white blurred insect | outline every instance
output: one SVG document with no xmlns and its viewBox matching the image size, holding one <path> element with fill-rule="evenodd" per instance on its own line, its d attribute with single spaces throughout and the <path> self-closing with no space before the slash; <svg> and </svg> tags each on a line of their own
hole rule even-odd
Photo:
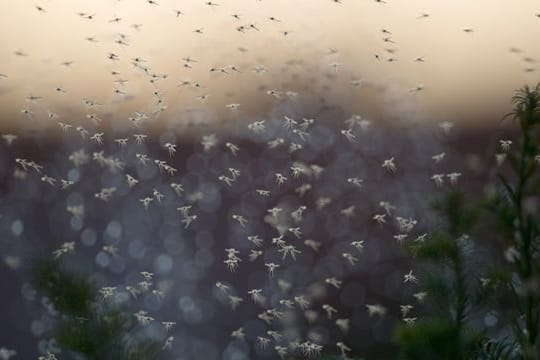
<svg viewBox="0 0 540 360">
<path fill-rule="evenodd" d="M 342 354 L 346 358 L 345 354 L 347 353 L 345 352 L 350 352 L 352 349 L 344 344 L 343 342 L 337 342 L 336 345 L 340 350 Z"/>
<path fill-rule="evenodd" d="M 169 142 L 168 142 L 164 144 L 164 148 L 167 149 L 170 157 L 174 156 L 174 155 L 176 152 L 176 146 L 178 146 Z"/>
<path fill-rule="evenodd" d="M 359 252 L 363 252 L 364 246 L 364 241 L 362 240 L 358 240 L 360 241 L 355 241 L 351 242 L 351 245 L 356 248 Z"/>
<path fill-rule="evenodd" d="M 244 330 L 241 326 L 239 329 L 233 331 L 231 334 L 232 337 L 238 340 L 244 340 L 245 336 Z"/>
<path fill-rule="evenodd" d="M 291 167 L 290 167 L 293 177 L 293 178 L 297 179 L 302 173 L 303 175 L 304 170 L 302 168 L 293 166 Z"/>
<path fill-rule="evenodd" d="M 239 103 L 232 103 L 230 104 L 224 105 L 232 111 L 237 111 L 239 109 L 240 105 Z"/>
<path fill-rule="evenodd" d="M 76 129 L 77 133 L 78 131 L 83 140 L 84 139 L 89 135 L 89 131 L 82 127 L 83 126 L 78 126 Z"/>
<path fill-rule="evenodd" d="M 273 140 L 272 140 L 267 143 L 269 148 L 272 149 L 273 149 L 281 145 L 285 142 L 283 138 L 277 138 Z"/>
<path fill-rule="evenodd" d="M 342 283 L 343 282 L 339 280 L 334 277 L 330 277 L 325 279 L 325 283 L 329 284 L 333 286 L 338 289 L 341 287 Z"/>
<path fill-rule="evenodd" d="M 146 197 L 138 200 L 142 203 L 142 204 L 146 211 L 147 210 L 148 210 L 150 204 L 154 199 L 150 197 Z"/>
<path fill-rule="evenodd" d="M 231 307 L 233 311 L 244 301 L 242 298 L 236 296 L 230 295 L 229 296 L 229 304 Z"/>
<path fill-rule="evenodd" d="M 257 235 L 252 235 L 247 237 L 249 241 L 255 245 L 257 247 L 263 246 L 262 245 L 264 240 Z"/>
<path fill-rule="evenodd" d="M 343 129 L 342 128 L 341 133 L 349 142 L 354 142 L 356 139 L 356 134 L 355 136 L 352 129 Z"/>
<path fill-rule="evenodd" d="M 258 336 L 257 339 L 257 341 L 259 345 L 262 349 L 265 349 L 268 345 L 270 343 L 271 339 L 264 337 Z"/>
<path fill-rule="evenodd" d="M 11 134 L 4 134 L 3 133 L 2 138 L 6 143 L 9 146 L 11 146 L 13 143 L 18 137 L 17 135 Z"/>
<path fill-rule="evenodd" d="M 52 252 L 55 258 L 56 259 L 57 259 L 63 255 L 69 253 L 73 253 L 75 250 L 75 242 L 66 242 L 62 244 L 60 248 Z"/>
<path fill-rule="evenodd" d="M 397 240 L 397 242 L 401 244 L 408 236 L 408 234 L 397 234 L 392 237 Z"/>
<path fill-rule="evenodd" d="M 112 196 L 115 191 L 116 193 L 116 189 L 115 187 L 111 187 L 109 188 L 102 188 L 99 192 L 95 194 L 95 197 L 101 200 L 106 202 L 109 201 Z"/>
<path fill-rule="evenodd" d="M 295 210 L 291 213 L 291 216 L 296 223 L 298 223 L 302 221 L 304 211 L 308 208 L 306 207 L 308 206 L 302 205 Z"/>
<path fill-rule="evenodd" d="M 233 178 L 233 180 L 235 180 L 239 177 L 241 173 L 240 170 L 234 168 L 230 168 L 228 169 L 231 174 L 232 174 Z"/>
<path fill-rule="evenodd" d="M 400 309 L 402 316 L 402 317 L 406 317 L 413 308 L 413 307 L 414 306 L 406 304 L 408 305 L 400 305 Z"/>
<path fill-rule="evenodd" d="M 342 318 L 344 319 L 337 319 L 335 323 L 336 323 L 336 325 L 343 333 L 347 333 L 349 331 L 350 325 L 350 320 L 348 319 Z"/>
<path fill-rule="evenodd" d="M 17 351 L 13 350 L 10 350 L 4 347 L 1 347 L 0 350 L 0 360 L 9 360 L 13 357 L 17 355 Z"/>
<path fill-rule="evenodd" d="M 283 335 L 276 331 L 270 330 L 268 330 L 267 333 L 275 342 L 280 342 L 282 340 L 283 336 Z"/>
<path fill-rule="evenodd" d="M 296 254 L 302 253 L 300 252 L 302 251 L 295 249 L 297 248 L 293 245 L 284 245 L 286 246 L 282 246 L 278 251 L 278 252 L 283 254 L 282 259 L 285 260 L 288 254 L 289 255 L 290 255 L 293 261 L 296 261 Z"/>
<path fill-rule="evenodd" d="M 309 306 L 310 304 L 308 300 L 303 296 L 298 296 L 294 297 L 294 300 L 299 306 L 302 310 L 306 310 Z"/>
<path fill-rule="evenodd" d="M 153 277 L 154 277 L 154 273 L 152 273 L 147 271 L 143 271 L 139 274 L 147 281 L 152 281 Z"/>
<path fill-rule="evenodd" d="M 433 174 L 431 178 L 434 182 L 436 186 L 440 187 L 444 185 L 444 174 Z"/>
<path fill-rule="evenodd" d="M 332 319 L 333 314 L 336 313 L 337 315 L 337 310 L 333 307 L 328 304 L 323 304 L 322 307 L 322 309 L 326 311 L 328 318 L 328 319 Z"/>
<path fill-rule="evenodd" d="M 287 116 L 284 116 L 284 122 L 283 127 L 284 127 L 288 130 L 289 130 L 295 127 L 298 123 L 297 121 Z"/>
<path fill-rule="evenodd" d="M 283 305 L 288 308 L 294 308 L 294 302 L 288 299 L 282 299 L 278 302 L 282 305 Z"/>
<path fill-rule="evenodd" d="M 288 348 L 283 346 L 277 345 L 274 348 L 274 349 L 280 358 L 280 359 L 285 360 L 287 355 L 288 355 Z"/>
<path fill-rule="evenodd" d="M 190 215 L 192 216 L 188 216 L 181 220 L 181 223 L 184 224 L 184 229 L 187 229 L 193 221 L 197 219 L 197 215 Z"/>
<path fill-rule="evenodd" d="M 410 270 L 409 273 L 405 274 L 404 277 L 404 283 L 417 283 L 418 281 L 417 277 L 414 275 L 412 270 Z"/>
<path fill-rule="evenodd" d="M 452 122 L 448 121 L 443 121 L 445 122 L 441 122 L 439 125 L 445 134 L 449 134 L 452 129 L 453 129 L 454 125 Z"/>
<path fill-rule="evenodd" d="M 255 133 L 259 134 L 265 131 L 266 127 L 265 126 L 265 121 L 263 120 L 261 121 L 259 121 L 248 124 L 248 129 L 254 132 Z"/>
<path fill-rule="evenodd" d="M 352 254 L 348 253 L 343 253 L 342 255 L 350 264 L 354 266 L 358 261 L 358 258 L 354 257 Z"/>
<path fill-rule="evenodd" d="M 416 322 L 417 318 L 415 317 L 406 317 L 408 318 L 403 318 L 403 320 L 406 324 L 411 325 L 412 325 Z"/>
<path fill-rule="evenodd" d="M 102 287 L 99 291 L 100 296 L 100 300 L 103 301 L 112 296 L 113 295 L 115 290 L 116 290 L 116 287 Z"/>
<path fill-rule="evenodd" d="M 128 174 L 126 174 L 126 178 L 128 186 L 131 188 L 135 186 L 139 181 L 132 176 Z"/>
<path fill-rule="evenodd" d="M 148 161 L 149 162 L 150 162 L 150 158 L 145 154 L 142 154 L 136 153 L 136 157 L 145 167 Z"/>
<path fill-rule="evenodd" d="M 226 142 L 225 145 L 231 152 L 234 156 L 236 156 L 238 151 L 240 150 L 239 147 L 234 144 L 230 142 Z"/>
<path fill-rule="evenodd" d="M 253 262 L 254 261 L 263 254 L 263 252 L 259 250 L 249 250 L 251 251 L 248 257 L 249 261 Z"/>
<path fill-rule="evenodd" d="M 303 122 L 299 125 L 299 128 L 303 130 L 303 131 L 307 131 L 310 126 L 314 124 L 315 120 L 313 119 L 303 118 Z"/>
<path fill-rule="evenodd" d="M 267 197 L 270 195 L 270 191 L 261 189 L 257 189 L 256 191 L 260 196 Z"/>
<path fill-rule="evenodd" d="M 176 326 L 176 322 L 163 322 L 165 321 L 161 322 L 161 323 L 164 327 L 166 331 L 171 331 L 174 326 L 175 324 Z"/>
<path fill-rule="evenodd" d="M 224 260 L 225 265 L 226 264 L 229 271 L 234 272 L 238 269 L 239 265 L 239 259 L 233 258 L 231 258 Z"/>
<path fill-rule="evenodd" d="M 394 157 L 391 157 L 391 158 L 384 160 L 382 166 L 384 168 L 391 173 L 395 173 L 397 169 L 397 168 L 394 161 Z"/>
<path fill-rule="evenodd" d="M 230 290 L 230 287 L 224 284 L 223 283 L 218 281 L 215 285 L 221 292 L 226 293 Z"/>
<path fill-rule="evenodd" d="M 357 177 L 352 177 L 354 178 L 349 178 L 348 177 L 347 182 L 352 184 L 360 188 L 363 186 L 363 180 Z"/>
<path fill-rule="evenodd" d="M 245 227 L 247 225 L 248 221 L 243 216 L 235 214 L 234 214 L 231 216 L 233 220 L 237 221 L 242 227 Z"/>
<path fill-rule="evenodd" d="M 118 145 L 122 147 L 126 147 L 127 146 L 128 138 L 117 138 L 119 139 L 114 139 L 114 142 L 118 143 Z"/>
<path fill-rule="evenodd" d="M 127 285 L 125 288 L 125 289 L 133 298 L 137 298 L 137 296 L 139 293 L 139 292 L 135 287 Z"/>
<path fill-rule="evenodd" d="M 282 185 L 286 180 L 287 182 L 287 177 L 283 176 L 281 173 L 276 173 L 275 176 L 275 180 L 278 185 Z"/>
<path fill-rule="evenodd" d="M 102 145 L 103 143 L 103 137 L 104 133 L 93 133 L 95 134 L 91 136 L 90 139 L 95 141 L 98 145 Z"/>
<path fill-rule="evenodd" d="M 428 295 L 427 292 L 419 292 L 412 295 L 414 296 L 419 303 L 423 303 L 424 300 L 427 295 Z"/>
<path fill-rule="evenodd" d="M 192 207 L 191 205 L 184 205 L 186 206 L 179 207 L 178 206 L 177 211 L 179 211 L 184 218 L 189 216 L 189 212 Z"/>
<path fill-rule="evenodd" d="M 348 207 L 340 210 L 340 213 L 346 218 L 350 218 L 354 216 L 355 215 L 355 211 L 356 207 L 353 205 L 352 205 Z"/>
<path fill-rule="evenodd" d="M 444 152 L 437 154 L 433 156 L 432 157 L 432 158 L 435 162 L 436 164 L 442 161 L 446 155 L 446 153 Z"/>
<path fill-rule="evenodd" d="M 262 294 L 262 289 L 252 289 L 248 291 L 248 294 L 252 296 L 251 297 L 254 303 L 255 303 L 262 306 L 265 303 L 266 299 Z"/>
<path fill-rule="evenodd" d="M 386 214 L 377 214 L 373 216 L 373 220 L 374 220 L 380 225 L 382 225 L 386 223 L 386 218 L 385 220 Z"/>
<path fill-rule="evenodd" d="M 161 203 L 161 201 L 165 196 L 156 189 L 153 189 L 153 195 L 159 203 L 160 201 Z"/>
<path fill-rule="evenodd" d="M 52 186 L 55 186 L 56 179 L 46 175 L 45 175 L 41 177 L 41 181 L 45 182 Z"/>
<path fill-rule="evenodd" d="M 453 172 L 446 175 L 449 179 L 451 185 L 457 185 L 458 180 L 461 175 L 461 173 L 457 172 Z"/>
<path fill-rule="evenodd" d="M 270 277 L 273 277 L 275 273 L 276 269 L 277 269 L 281 266 L 280 265 L 273 263 L 265 263 L 265 265 L 267 268 L 268 273 Z"/>
<path fill-rule="evenodd" d="M 68 129 L 72 127 L 72 125 L 61 122 L 58 122 L 58 124 L 61 128 L 63 132 L 67 132 Z"/>
<path fill-rule="evenodd" d="M 181 184 L 177 183 L 171 183 L 170 185 L 178 196 L 181 196 L 184 191 L 183 186 Z"/>
<path fill-rule="evenodd" d="M 288 231 L 292 233 L 297 239 L 300 239 L 302 234 L 300 227 L 295 227 L 297 228 L 289 228 Z"/>
<path fill-rule="evenodd" d="M 145 134 L 135 134 L 133 135 L 138 145 L 139 144 L 143 144 L 148 135 Z"/>
<path fill-rule="evenodd" d="M 311 248 L 313 251 L 318 252 L 320 248 L 322 245 L 322 243 L 320 242 L 315 241 L 311 239 L 308 239 L 304 241 L 304 245 L 305 245 Z"/>
<path fill-rule="evenodd" d="M 499 142 L 501 149 L 503 152 L 507 152 L 509 151 L 512 144 L 512 141 L 510 140 L 499 140 Z"/>
<path fill-rule="evenodd" d="M 387 310 L 385 307 L 379 304 L 366 304 L 366 308 L 370 317 L 376 315 L 380 316 L 384 316 L 386 314 Z"/>
<path fill-rule="evenodd" d="M 217 179 L 225 183 L 229 186 L 232 186 L 232 184 L 234 181 L 234 179 L 226 176 L 224 175 L 220 175 Z"/>
<path fill-rule="evenodd" d="M 154 320 L 154 318 L 150 316 L 148 316 L 146 311 L 145 311 L 142 310 L 135 313 L 134 316 L 138 322 L 142 325 L 147 325 Z"/>
<path fill-rule="evenodd" d="M 118 248 L 113 245 L 104 245 L 102 248 L 103 251 L 108 254 L 114 257 L 118 256 Z"/>
</svg>

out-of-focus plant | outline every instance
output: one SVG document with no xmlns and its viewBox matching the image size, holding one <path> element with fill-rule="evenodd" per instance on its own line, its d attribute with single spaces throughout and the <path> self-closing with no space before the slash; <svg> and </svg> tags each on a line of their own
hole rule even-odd
<svg viewBox="0 0 540 360">
<path fill-rule="evenodd" d="M 52 305 L 52 312 L 56 319 L 54 328 L 50 334 L 61 354 L 60 358 L 99 360 L 109 359 L 130 360 L 148 360 L 157 359 L 162 348 L 159 342 L 138 331 L 138 325 L 134 317 L 129 310 L 113 302 L 100 298 L 97 287 L 85 276 L 65 267 L 60 260 L 44 259 L 33 262 L 31 273 L 35 287 Z M 54 357 L 50 352 L 48 358 Z"/>
<path fill-rule="evenodd" d="M 540 179 L 538 168 L 540 161 L 539 141 L 540 109 L 540 84 L 533 88 L 526 86 L 516 92 L 512 100 L 515 109 L 508 115 L 519 124 L 519 136 L 514 149 L 512 140 L 500 140 L 500 151 L 496 156 L 498 167 L 497 181 L 502 189 L 491 193 L 484 199 L 478 201 L 483 211 L 479 226 L 494 223 L 486 238 L 480 238 L 482 247 L 497 247 L 492 238 L 498 238 L 504 247 L 489 264 L 475 262 L 475 251 L 468 236 L 480 213 L 477 205 L 471 205 L 473 196 L 450 192 L 435 207 L 446 220 L 447 226 L 436 231 L 423 243 L 411 245 L 411 250 L 421 260 L 427 270 L 422 282 L 431 306 L 426 317 L 412 325 L 398 326 L 395 332 L 395 341 L 399 346 L 401 356 L 406 359 L 540 359 L 539 333 L 540 329 L 540 213 L 539 209 Z M 493 311 L 500 317 L 496 329 L 487 329 L 475 315 L 485 315 Z"/>
<path fill-rule="evenodd" d="M 421 277 L 422 291 L 426 293 L 432 314 L 421 319 L 412 324 L 399 325 L 395 332 L 394 340 L 399 345 L 401 356 L 406 359 L 468 359 L 472 357 L 482 336 L 481 332 L 469 323 L 477 305 L 475 290 L 476 275 L 474 257 L 475 250 L 469 234 L 478 217 L 478 206 L 468 204 L 462 193 L 451 191 L 434 204 L 434 208 L 444 219 L 439 228 L 431 233 L 424 241 L 411 243 L 408 247 L 412 254 L 426 265 L 426 270 Z"/>
<path fill-rule="evenodd" d="M 533 88 L 526 86 L 516 92 L 512 99 L 514 110 L 507 115 L 519 124 L 519 138 L 515 147 L 510 146 L 512 141 L 501 141 L 501 152 L 499 158 L 507 160 L 509 167 L 502 167 L 498 177 L 505 190 L 489 198 L 490 209 L 494 215 L 500 239 L 505 247 L 505 258 L 510 265 L 505 267 L 510 276 L 507 276 L 504 288 L 509 289 L 513 313 L 512 327 L 515 340 L 519 347 L 520 356 L 524 359 L 540 359 L 540 346 L 539 342 L 540 320 L 540 215 L 539 207 L 540 179 L 538 168 L 540 161 L 539 141 L 540 115 L 540 84 Z"/>
</svg>

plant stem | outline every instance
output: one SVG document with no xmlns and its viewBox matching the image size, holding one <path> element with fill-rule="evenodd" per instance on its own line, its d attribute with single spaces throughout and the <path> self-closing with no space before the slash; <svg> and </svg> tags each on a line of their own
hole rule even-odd
<svg viewBox="0 0 540 360">
<path fill-rule="evenodd" d="M 521 130 L 523 139 L 520 146 L 518 175 L 519 177 L 514 200 L 517 214 L 521 259 L 519 267 L 521 282 L 524 287 L 526 292 L 525 299 L 525 315 L 524 313 L 527 343 L 524 349 L 524 354 L 525 359 L 535 359 L 534 351 L 536 343 L 537 333 L 537 326 L 534 314 L 535 299 L 529 287 L 529 283 L 532 277 L 532 264 L 531 243 L 532 239 L 530 235 L 528 222 L 523 209 L 523 198 L 529 178 L 527 171 L 529 165 L 528 152 L 531 140 L 530 135 L 531 130 L 528 125 L 526 119 L 521 119 Z"/>
</svg>

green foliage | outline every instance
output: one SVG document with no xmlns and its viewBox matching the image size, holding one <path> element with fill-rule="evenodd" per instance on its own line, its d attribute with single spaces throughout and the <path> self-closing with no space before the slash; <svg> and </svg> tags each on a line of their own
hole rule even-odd
<svg viewBox="0 0 540 360">
<path fill-rule="evenodd" d="M 399 325 L 395 332 L 394 341 L 399 345 L 401 356 L 406 359 L 479 359 L 483 360 L 540 359 L 540 217 L 537 209 L 540 192 L 540 179 L 537 172 L 540 156 L 538 126 L 540 122 L 540 84 L 533 88 L 527 86 L 517 91 L 512 100 L 515 109 L 506 117 L 512 117 L 519 125 L 520 134 L 518 143 L 514 150 L 503 149 L 509 167 L 502 167 L 497 179 L 502 190 L 472 205 L 462 193 L 450 192 L 433 206 L 444 220 L 425 242 L 412 244 L 408 247 L 429 271 L 421 277 L 421 283 L 436 311 L 431 316 L 411 326 Z M 497 238 L 501 240 L 504 253 L 487 267 L 475 270 L 483 274 L 478 285 L 470 265 L 474 255 L 464 234 L 469 234 L 480 220 L 491 220 Z M 473 313 L 485 314 L 490 311 L 496 311 L 500 316 L 498 328 L 489 332 L 480 325 L 473 326 L 471 319 Z M 490 336 L 495 333 L 513 334 L 505 337 Z"/>
<path fill-rule="evenodd" d="M 157 354 L 161 351 L 160 347 L 155 341 L 148 340 L 141 340 L 133 344 L 125 344 L 123 347 L 123 351 L 120 357 L 121 360 L 144 360 L 157 359 Z"/>
<path fill-rule="evenodd" d="M 540 258 L 538 250 L 540 246 L 540 220 L 538 212 L 530 209 L 529 201 L 537 202 L 540 191 L 540 182 L 537 171 L 539 159 L 538 126 L 540 122 L 540 84 L 533 88 L 527 86 L 517 91 L 512 100 L 515 109 L 508 115 L 520 124 L 520 138 L 516 150 L 508 153 L 510 168 L 509 174 L 499 173 L 499 179 L 507 193 L 494 197 L 490 209 L 504 230 L 502 238 L 505 246 L 512 250 L 512 258 L 513 266 L 508 270 L 517 275 L 517 279 L 507 282 L 513 296 L 516 321 L 513 327 L 515 340 L 519 342 L 522 357 L 526 359 L 537 359 L 540 355 L 539 333 L 540 329 L 540 269 L 538 265 Z"/>
<path fill-rule="evenodd" d="M 515 343 L 510 341 L 508 338 L 503 338 L 497 341 L 489 340 L 484 340 L 479 344 L 479 348 L 476 354 L 476 358 L 479 360 L 510 360 L 516 358 L 516 351 L 517 347 Z"/>
<path fill-rule="evenodd" d="M 470 257 L 470 241 L 466 233 L 471 231 L 478 218 L 478 206 L 467 203 L 463 194 L 452 190 L 434 203 L 433 208 L 442 216 L 441 226 L 422 242 L 415 242 L 407 246 L 414 256 L 425 263 L 428 271 L 423 272 L 420 278 L 422 290 L 427 292 L 431 303 L 436 311 L 434 316 L 419 321 L 411 325 L 401 325 L 396 328 L 393 341 L 399 346 L 402 359 L 470 359 L 482 337 L 480 332 L 467 325 L 468 316 L 474 306 L 471 275 L 475 273 L 468 270 L 468 257 Z"/>
<path fill-rule="evenodd" d="M 116 342 L 121 338 L 126 327 L 127 322 L 124 314 L 117 310 L 111 310 L 105 313 L 99 313 L 96 311 L 92 311 L 89 318 L 82 319 L 68 318 L 60 322 L 57 327 L 56 336 L 57 342 L 62 348 L 86 355 L 89 358 L 97 358 L 101 355 L 107 353 L 108 349 L 121 345 Z"/>
<path fill-rule="evenodd" d="M 443 360 L 456 360 L 473 358 L 477 347 L 477 343 L 481 340 L 481 335 L 473 330 L 469 329 L 464 330 L 456 326 L 455 322 L 439 319 L 427 319 L 418 322 L 412 326 L 406 325 L 399 325 L 396 330 L 394 336 L 394 340 L 400 347 L 400 356 L 402 359 L 421 360 L 430 360 L 434 359 Z"/>
<path fill-rule="evenodd" d="M 535 125 L 540 124 L 540 83 L 538 83 L 533 89 L 527 85 L 517 91 L 512 98 L 512 103 L 514 107 L 513 111 L 506 116 L 511 117 L 519 122 L 523 131 Z"/>
<path fill-rule="evenodd" d="M 480 206 L 475 204 L 467 203 L 465 194 L 457 191 L 449 191 L 443 198 L 434 202 L 433 207 L 445 221 L 447 231 L 450 236 L 457 237 L 469 232 L 479 219 Z"/>
<path fill-rule="evenodd" d="M 41 293 L 49 299 L 58 313 L 55 327 L 52 334 L 63 353 L 71 354 L 72 358 L 91 360 L 153 360 L 158 358 L 161 351 L 161 346 L 157 341 L 137 333 L 137 324 L 128 308 L 105 301 L 98 301 L 96 286 L 84 276 L 67 269 L 58 261 L 52 260 L 39 260 L 34 263 L 31 271 L 35 286 Z"/>
<path fill-rule="evenodd" d="M 318 359 L 327 360 L 364 360 L 364 358 L 356 357 L 345 356 L 340 354 L 341 355 L 325 355 Z"/>
<path fill-rule="evenodd" d="M 57 310 L 68 315 L 75 316 L 81 316 L 85 314 L 90 310 L 91 302 L 96 291 L 91 283 L 83 276 L 62 270 L 58 262 L 43 259 L 39 259 L 34 262 L 31 270 L 32 278 L 36 286 L 50 299 Z"/>
<path fill-rule="evenodd" d="M 411 248 L 417 257 L 426 260 L 436 262 L 447 262 L 457 257 L 459 249 L 456 241 L 443 232 L 437 232 L 432 235 L 422 243 L 417 245 L 412 245 Z"/>
</svg>

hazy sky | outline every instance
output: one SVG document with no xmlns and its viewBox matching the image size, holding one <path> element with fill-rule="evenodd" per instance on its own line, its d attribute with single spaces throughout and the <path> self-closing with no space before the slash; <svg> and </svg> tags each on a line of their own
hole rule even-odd
<svg viewBox="0 0 540 360">
<path fill-rule="evenodd" d="M 0 75 L 0 99 L 2 128 L 10 121 L 47 121 L 47 112 L 54 112 L 60 116 L 59 121 L 75 124 L 89 122 L 85 117 L 89 112 L 101 117 L 113 112 L 115 121 L 124 122 L 133 111 L 150 113 L 163 106 L 168 107 L 160 116 L 168 121 L 178 121 L 186 109 L 203 108 L 205 118 L 218 121 L 231 115 L 225 104 L 240 103 L 240 116 L 248 118 L 269 112 L 280 100 L 267 94 L 268 89 L 298 92 L 297 101 L 306 103 L 323 98 L 329 104 L 342 105 L 347 112 L 373 117 L 404 113 L 430 121 L 470 121 L 476 117 L 486 119 L 506 111 L 513 88 L 539 81 L 540 37 L 540 4 L 537 0 L 388 0 L 383 4 L 370 0 L 277 0 L 212 0 L 217 6 L 208 5 L 206 0 L 156 0 L 157 6 L 144 0 L 0 0 Z M 91 98 L 104 106 L 90 109 L 83 107 L 82 98 Z M 146 74 L 132 65 L 134 58 L 142 59 L 141 64 L 149 69 Z M 154 85 L 149 82 L 152 74 L 168 74 Z M 35 105 L 24 99 L 30 95 L 42 97 Z M 264 65 L 268 71 L 262 74 L 252 71 L 258 65 Z M 184 57 L 195 59 L 191 69 L 185 67 Z M 177 86 L 179 82 L 188 80 L 201 86 Z M 29 120 L 20 112 L 28 108 L 34 116 Z M 109 52 L 118 55 L 119 61 L 108 60 Z M 363 80 L 360 87 L 351 84 L 351 80 Z M 209 95 L 204 103 L 196 97 L 201 95 Z M 418 86 L 424 87 L 417 93 L 408 91 Z M 114 80 L 128 80 L 123 86 Z M 132 24 L 142 24 L 138 32 Z M 245 26 L 245 32 L 238 31 L 238 26 Z M 89 20 L 78 12 L 93 16 Z M 225 68 L 227 73 L 211 70 Z M 74 62 L 69 67 L 62 62 Z M 92 36 L 97 42 L 87 41 Z M 176 10 L 183 12 L 177 18 Z"/>
</svg>

